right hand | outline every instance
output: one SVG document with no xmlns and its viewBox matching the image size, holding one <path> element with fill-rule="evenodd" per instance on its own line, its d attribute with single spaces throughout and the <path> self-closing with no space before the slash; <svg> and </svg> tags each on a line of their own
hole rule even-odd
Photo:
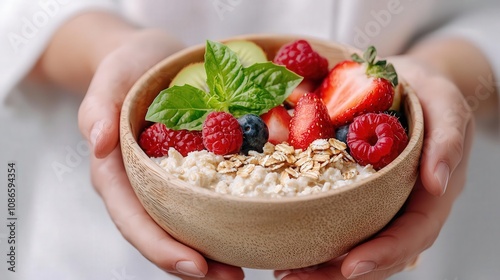
<svg viewBox="0 0 500 280">
<path fill-rule="evenodd" d="M 136 80 L 146 71 L 155 64 L 181 47 L 162 32 L 157 30 L 136 31 L 118 47 L 105 56 L 99 64 L 79 111 L 79 125 L 81 131 L 91 144 L 92 149 L 91 170 L 92 181 L 95 188 L 102 198 L 112 219 L 123 236 L 145 257 L 164 271 L 174 274 L 183 279 L 191 279 L 205 277 L 204 279 L 224 279 L 233 280 L 243 279 L 243 271 L 239 268 L 234 267 L 207 260 L 200 254 L 194 250 L 178 242 L 155 223 L 145 210 L 134 193 L 124 169 L 119 143 L 119 116 L 122 104 L 126 94 Z"/>
</svg>

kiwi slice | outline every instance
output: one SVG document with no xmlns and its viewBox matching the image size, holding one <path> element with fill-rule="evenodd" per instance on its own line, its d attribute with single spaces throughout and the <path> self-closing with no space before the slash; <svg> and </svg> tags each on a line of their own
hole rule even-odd
<svg viewBox="0 0 500 280">
<path fill-rule="evenodd" d="M 260 63 L 268 61 L 266 54 L 261 47 L 254 43 L 249 41 L 243 40 L 237 40 L 233 41 L 230 41 L 224 44 L 236 53 L 244 67 L 247 67 L 255 63 Z"/>
<path fill-rule="evenodd" d="M 181 86 L 187 84 L 200 89 L 204 91 L 208 92 L 207 77 L 205 70 L 204 64 L 202 61 L 197 63 L 193 63 L 186 66 L 178 73 L 170 83 L 169 87 L 176 86 L 174 85 Z"/>
<path fill-rule="evenodd" d="M 204 64 L 203 62 L 189 64 L 185 67 L 174 77 L 169 86 L 170 87 L 177 85 L 180 86 L 187 84 L 208 92 L 209 90 L 206 80 L 207 80 Z M 263 49 L 253 42 L 243 40 L 229 41 L 225 45 L 235 52 L 239 58 L 244 67 L 247 67 L 255 63 L 265 62 L 267 61 L 267 57 Z"/>
</svg>

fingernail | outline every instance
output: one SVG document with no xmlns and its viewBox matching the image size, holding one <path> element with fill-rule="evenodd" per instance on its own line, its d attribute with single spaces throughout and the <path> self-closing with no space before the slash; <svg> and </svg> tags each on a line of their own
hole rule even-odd
<svg viewBox="0 0 500 280">
<path fill-rule="evenodd" d="M 90 135 L 90 143 L 92 147 L 95 147 L 96 142 L 98 138 L 101 134 L 105 126 L 106 121 L 104 120 L 100 120 L 95 123 L 94 124 L 91 130 Z"/>
<path fill-rule="evenodd" d="M 181 274 L 192 277 L 201 278 L 205 277 L 205 274 L 200 271 L 194 262 L 190 261 L 180 261 L 176 263 L 175 267 L 177 271 Z"/>
<path fill-rule="evenodd" d="M 292 271 L 291 270 L 287 270 L 285 271 L 284 271 L 277 275 L 276 278 L 277 280 L 281 280 L 292 273 Z"/>
<path fill-rule="evenodd" d="M 443 195 L 446 191 L 450 175 L 450 169 L 448 165 L 444 162 L 439 162 L 436 167 L 435 172 L 435 176 L 439 183 L 441 188 L 441 195 Z"/>
<path fill-rule="evenodd" d="M 353 271 L 349 277 L 348 278 L 348 279 L 352 279 L 359 276 L 364 275 L 371 272 L 376 268 L 376 264 L 373 262 L 369 261 L 365 261 L 363 262 L 359 262 L 355 267 Z"/>
</svg>

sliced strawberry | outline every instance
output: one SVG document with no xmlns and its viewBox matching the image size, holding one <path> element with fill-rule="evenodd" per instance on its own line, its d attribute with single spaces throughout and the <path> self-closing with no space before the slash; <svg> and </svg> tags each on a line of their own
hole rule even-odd
<svg viewBox="0 0 500 280">
<path fill-rule="evenodd" d="M 285 102 L 286 106 L 287 105 L 291 108 L 295 108 L 296 105 L 299 99 L 305 94 L 310 92 L 314 92 L 318 86 L 317 82 L 311 79 L 304 79 L 292 92 L 286 99 Z"/>
<path fill-rule="evenodd" d="M 318 91 L 326 106 L 334 127 L 338 127 L 344 125 L 353 121 L 355 117 L 368 112 L 377 112 L 386 110 L 390 108 L 393 102 L 394 94 L 394 88 L 398 85 L 397 75 L 393 66 L 385 61 L 375 61 L 376 56 L 376 52 L 375 48 L 371 47 L 365 52 L 363 59 L 356 55 L 353 55 L 353 60 L 348 60 L 341 62 L 335 66 L 324 80 Z"/>
<path fill-rule="evenodd" d="M 275 107 L 266 113 L 260 116 L 267 126 L 269 131 L 269 136 L 268 141 L 273 144 L 277 144 L 288 141 L 289 135 L 289 125 L 291 117 L 286 108 L 280 105 L 280 106 Z"/>
<path fill-rule="evenodd" d="M 315 93 L 307 93 L 298 101 L 294 114 L 290 123 L 290 132 L 289 141 L 291 145 L 297 149 L 306 149 L 315 139 L 326 139 L 334 137 L 335 132 L 329 117 L 327 109 L 321 99 Z"/>
</svg>

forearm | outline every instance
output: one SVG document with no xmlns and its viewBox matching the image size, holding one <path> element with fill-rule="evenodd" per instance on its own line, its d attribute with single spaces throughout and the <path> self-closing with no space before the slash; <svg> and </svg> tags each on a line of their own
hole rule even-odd
<svg viewBox="0 0 500 280">
<path fill-rule="evenodd" d="M 425 40 L 416 44 L 409 50 L 407 54 L 423 62 L 455 83 L 464 95 L 472 110 L 475 115 L 481 118 L 491 118 L 498 113 L 498 98 L 493 71 L 488 61 L 481 51 L 473 44 L 465 40 L 457 38 L 444 38 L 442 39 L 433 39 Z"/>
<path fill-rule="evenodd" d="M 126 60 L 130 58 L 130 69 L 139 72 L 147 69 L 136 69 L 136 60 L 147 55 L 142 52 L 150 51 L 164 56 L 181 48 L 178 41 L 164 32 L 156 29 L 144 29 L 136 27 L 116 15 L 104 12 L 89 12 L 78 16 L 69 21 L 56 32 L 34 68 L 30 76 L 47 82 L 51 82 L 63 87 L 80 92 L 86 91 L 97 69 L 104 59 L 121 48 L 127 48 L 131 50 L 124 50 L 120 53 L 129 53 L 128 57 L 122 57 Z M 151 49 L 152 44 L 163 50 Z M 147 56 L 146 60 L 154 59 Z M 133 47 L 129 46 L 134 41 Z M 130 53 L 135 57 L 133 60 Z M 154 58 L 157 62 L 159 58 Z M 140 73 L 130 73 L 139 75 Z"/>
</svg>

